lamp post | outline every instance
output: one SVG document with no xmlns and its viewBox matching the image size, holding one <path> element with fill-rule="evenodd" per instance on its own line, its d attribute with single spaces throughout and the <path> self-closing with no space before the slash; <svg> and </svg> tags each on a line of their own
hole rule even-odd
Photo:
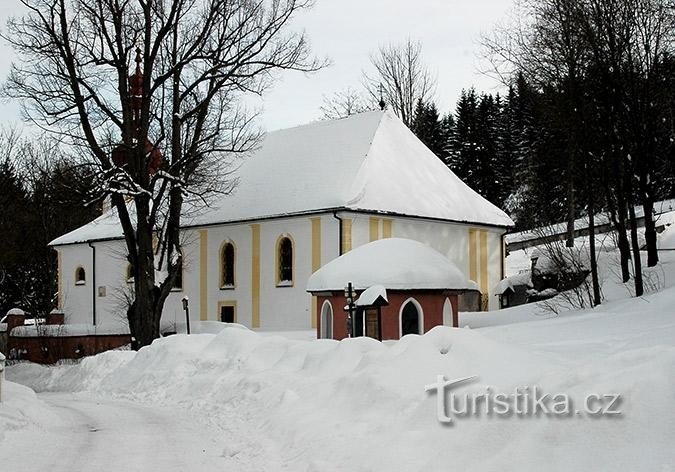
<svg viewBox="0 0 675 472">
<path fill-rule="evenodd" d="M 347 303 L 347 309 L 348 313 L 347 320 L 347 333 L 349 337 L 355 337 L 354 308 L 355 310 L 354 301 L 355 295 L 352 284 L 350 281 L 345 288 L 345 292 L 344 292 Z"/>
<path fill-rule="evenodd" d="M 182 299 L 183 308 L 185 312 L 186 322 L 186 328 L 187 334 L 190 334 L 190 328 L 189 307 L 189 298 L 185 295 Z"/>
</svg>

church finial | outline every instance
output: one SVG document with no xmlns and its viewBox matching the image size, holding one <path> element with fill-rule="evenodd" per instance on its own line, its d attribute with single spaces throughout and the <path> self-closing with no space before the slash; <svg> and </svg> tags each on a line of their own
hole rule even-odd
<svg viewBox="0 0 675 472">
<path fill-rule="evenodd" d="M 136 51 L 136 55 L 135 59 L 136 65 L 136 73 L 139 74 L 141 73 L 140 65 L 142 61 L 141 51 L 140 47 L 137 47 L 135 51 Z"/>
<path fill-rule="evenodd" d="M 379 106 L 382 111 L 384 111 L 386 107 L 386 104 L 383 97 L 383 86 L 381 82 L 379 85 L 379 91 L 380 95 Z"/>
<path fill-rule="evenodd" d="M 132 128 L 137 135 L 140 118 L 143 99 L 143 73 L 141 67 L 142 58 L 140 47 L 137 47 L 135 60 L 136 64 L 136 68 L 134 74 L 129 77 L 129 92 L 131 104 L 132 118 Z"/>
</svg>

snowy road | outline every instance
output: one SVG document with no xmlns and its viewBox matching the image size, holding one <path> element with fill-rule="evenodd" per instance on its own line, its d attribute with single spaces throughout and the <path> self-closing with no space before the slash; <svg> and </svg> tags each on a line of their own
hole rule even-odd
<svg viewBox="0 0 675 472">
<path fill-rule="evenodd" d="M 218 430 L 193 418 L 187 413 L 167 408 L 142 406 L 128 401 L 93 398 L 87 395 L 49 393 L 40 395 L 41 399 L 48 403 L 57 414 L 46 430 L 27 429 L 9 434 L 0 448 L 0 460 L 3 470 L 19 470 L 26 472 L 48 470 L 52 472 L 93 470 L 102 472 L 109 471 L 217 471 L 228 470 L 223 452 L 224 440 Z M 9 464 L 17 467 L 4 469 Z"/>
</svg>

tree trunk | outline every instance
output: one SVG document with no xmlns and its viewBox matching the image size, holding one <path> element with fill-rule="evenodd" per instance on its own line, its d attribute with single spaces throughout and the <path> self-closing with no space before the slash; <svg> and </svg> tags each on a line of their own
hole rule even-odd
<svg viewBox="0 0 675 472">
<path fill-rule="evenodd" d="M 644 291 L 642 275 L 640 250 L 638 238 L 637 223 L 635 215 L 634 205 L 630 204 L 629 209 L 630 225 L 634 267 L 635 296 L 639 297 L 643 295 Z"/>
<path fill-rule="evenodd" d="M 574 247 L 575 237 L 575 193 L 573 179 L 573 166 L 571 163 L 568 168 L 567 199 L 567 226 L 566 233 L 567 231 L 566 247 Z"/>
<path fill-rule="evenodd" d="M 609 183 L 606 178 L 603 179 L 605 186 L 606 198 L 609 211 L 612 222 L 617 233 L 618 245 L 620 256 L 620 262 L 622 277 L 622 282 L 625 283 L 630 280 L 630 272 L 629 268 L 630 254 L 630 249 L 627 237 L 627 230 L 625 222 L 625 206 L 617 208 L 617 203 L 614 196 L 611 191 Z M 616 185 L 621 185 L 618 181 Z"/>
<path fill-rule="evenodd" d="M 592 278 L 593 296 L 593 306 L 601 305 L 601 296 L 599 282 L 595 241 L 594 204 L 594 195 L 592 186 L 593 180 L 593 175 L 588 168 L 586 173 L 587 185 L 589 220 L 589 235 L 591 274 Z"/>
<path fill-rule="evenodd" d="M 647 254 L 647 267 L 654 267 L 659 261 L 657 246 L 657 238 L 655 222 L 653 216 L 654 200 L 649 189 L 649 176 L 641 173 L 640 178 L 640 183 L 645 225 L 645 235 Z"/>
</svg>

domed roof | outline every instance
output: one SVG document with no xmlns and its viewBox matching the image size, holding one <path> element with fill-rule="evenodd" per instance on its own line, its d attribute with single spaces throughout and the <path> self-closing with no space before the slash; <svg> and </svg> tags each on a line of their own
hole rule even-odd
<svg viewBox="0 0 675 472">
<path fill-rule="evenodd" d="M 307 292 L 342 291 L 350 281 L 356 290 L 362 290 L 375 285 L 380 285 L 387 289 L 400 290 L 446 289 L 463 290 L 478 290 L 477 284 L 467 279 L 455 265 L 441 253 L 424 244 L 414 240 L 395 238 L 387 238 L 360 246 L 330 262 L 313 274 L 308 280 Z"/>
</svg>

